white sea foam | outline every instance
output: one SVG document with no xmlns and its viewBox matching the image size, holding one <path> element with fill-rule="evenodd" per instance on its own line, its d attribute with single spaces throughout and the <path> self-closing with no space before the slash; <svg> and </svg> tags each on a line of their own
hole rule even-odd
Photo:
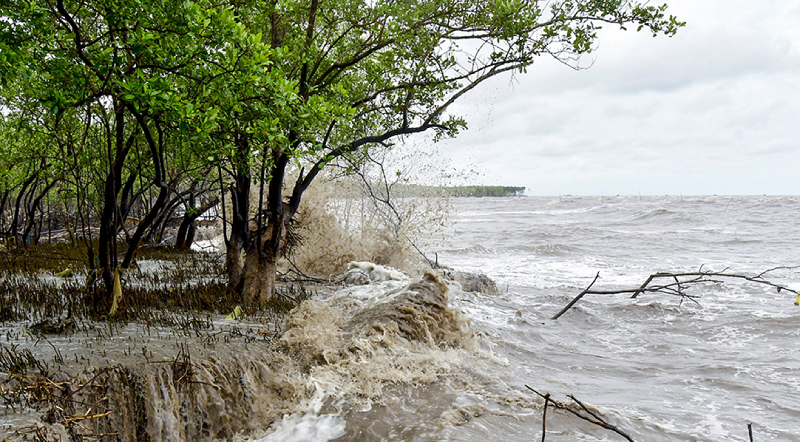
<svg viewBox="0 0 800 442">
<path fill-rule="evenodd" d="M 252 442 L 282 442 L 293 441 L 326 442 L 339 438 L 344 434 L 346 422 L 342 417 L 334 414 L 322 414 L 321 412 L 324 402 L 328 396 L 324 390 L 317 385 L 315 394 L 309 402 L 308 411 L 286 415 L 269 429 L 264 436 L 252 440 Z"/>
<path fill-rule="evenodd" d="M 353 261 L 348 264 L 348 267 L 344 274 L 336 279 L 347 284 L 356 284 L 361 285 L 378 282 L 391 281 L 407 281 L 408 277 L 399 270 L 386 266 L 379 265 L 371 262 L 361 261 Z"/>
</svg>

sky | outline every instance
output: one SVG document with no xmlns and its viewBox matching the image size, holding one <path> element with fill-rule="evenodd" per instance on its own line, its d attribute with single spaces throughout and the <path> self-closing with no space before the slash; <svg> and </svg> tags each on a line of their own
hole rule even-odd
<svg viewBox="0 0 800 442">
<path fill-rule="evenodd" d="M 653 37 L 649 32 L 622 31 L 608 24 L 602 31 L 595 51 L 580 61 L 590 69 L 576 71 L 547 58 L 536 61 L 526 74 L 498 77 L 471 93 L 449 110 L 466 117 L 470 128 L 455 138 L 434 144 L 443 167 L 457 171 L 475 171 L 459 184 L 526 186 L 528 195 L 800 195 L 800 1 L 794 0 L 662 0 L 670 5 L 667 12 L 688 23 L 675 37 Z"/>
</svg>

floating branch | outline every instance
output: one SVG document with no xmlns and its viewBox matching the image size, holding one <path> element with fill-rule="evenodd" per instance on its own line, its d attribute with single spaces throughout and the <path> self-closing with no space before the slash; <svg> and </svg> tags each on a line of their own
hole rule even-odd
<svg viewBox="0 0 800 442">
<path fill-rule="evenodd" d="M 558 409 L 564 410 L 586 421 L 616 433 L 623 437 L 630 442 L 634 442 L 632 438 L 620 429 L 610 424 L 596 412 L 592 410 L 579 400 L 572 395 L 567 395 L 575 404 L 568 404 L 552 399 L 549 393 L 543 394 L 539 392 L 527 385 L 524 386 L 545 400 L 545 407 L 543 417 L 542 441 L 545 441 L 545 436 L 546 424 L 545 420 L 548 403 Z"/>
<path fill-rule="evenodd" d="M 765 279 L 765 275 L 776 270 L 795 269 L 800 267 L 777 267 L 769 269 L 756 275 L 747 275 L 728 272 L 726 268 L 719 272 L 711 271 L 704 271 L 702 265 L 698 271 L 681 273 L 661 272 L 650 275 L 641 286 L 637 288 L 613 290 L 592 290 L 593 286 L 600 276 L 599 271 L 591 283 L 565 307 L 552 318 L 554 320 L 558 319 L 585 295 L 590 294 L 610 295 L 617 294 L 630 294 L 631 300 L 636 298 L 642 293 L 661 293 L 680 297 L 681 301 L 688 299 L 696 303 L 697 295 L 691 295 L 686 292 L 688 288 L 696 285 L 714 283 L 724 283 L 726 279 L 741 279 L 751 282 L 770 286 L 776 289 L 779 294 L 783 290 L 799 295 L 794 305 L 800 304 L 800 293 L 790 288 Z M 655 284 L 655 282 L 664 279 L 670 281 L 662 284 Z"/>
</svg>

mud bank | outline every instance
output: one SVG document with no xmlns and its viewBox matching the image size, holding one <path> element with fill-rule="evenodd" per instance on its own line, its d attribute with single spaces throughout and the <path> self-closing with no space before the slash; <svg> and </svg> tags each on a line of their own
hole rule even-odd
<svg viewBox="0 0 800 442">
<path fill-rule="evenodd" d="M 118 327 L 93 323 L 67 335 L 32 336 L 22 327 L 6 326 L 4 332 L 1 382 L 4 410 L 2 436 L 14 440 L 84 440 L 88 437 L 102 440 L 159 441 L 229 440 L 237 434 L 260 430 L 269 422 L 292 410 L 303 394 L 277 358 L 274 324 L 259 322 L 233 324 L 219 318 L 206 320 L 197 319 L 190 327 L 146 327 L 137 322 Z"/>
</svg>

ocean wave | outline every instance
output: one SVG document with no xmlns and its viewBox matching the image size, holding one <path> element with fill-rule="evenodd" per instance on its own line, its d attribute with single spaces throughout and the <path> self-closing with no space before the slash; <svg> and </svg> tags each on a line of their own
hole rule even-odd
<svg viewBox="0 0 800 442">
<path fill-rule="evenodd" d="M 798 408 L 793 405 L 800 380 L 796 341 L 800 334 L 793 294 L 737 280 L 691 287 L 690 294 L 701 296 L 698 303 L 665 294 L 648 294 L 634 300 L 625 295 L 586 295 L 557 322 L 549 319 L 590 284 L 599 270 L 602 274 L 594 289 L 636 288 L 654 272 L 704 268 L 756 275 L 767 268 L 796 265 L 797 235 L 793 235 L 797 198 L 723 197 L 620 198 L 596 211 L 597 199 L 579 198 L 548 203 L 550 198 L 528 198 L 485 209 L 487 217 L 496 212 L 529 211 L 528 220 L 513 216 L 496 219 L 496 223 L 472 224 L 459 231 L 459 244 L 479 243 L 491 249 L 491 253 L 454 253 L 440 261 L 481 270 L 495 278 L 503 293 L 498 297 L 471 297 L 462 302 L 475 330 L 490 341 L 498 357 L 510 360 L 503 369 L 482 368 L 477 375 L 514 385 L 530 382 L 553 394 L 567 392 L 588 398 L 602 410 L 624 410 L 616 421 L 637 440 L 732 440 L 742 435 L 740 422 L 760 422 L 756 430 L 764 439 L 791 440 L 796 437 Z M 509 424 L 489 413 L 465 411 L 467 425 L 447 428 L 445 440 L 526 440 L 531 422 Z M 605 436 L 587 430 L 557 434 L 548 413 L 548 441 L 598 440 Z M 799 281 L 796 270 L 780 270 L 764 276 L 790 288 Z M 516 408 L 502 406 L 489 395 L 479 395 L 483 406 L 521 412 Z M 481 202 L 460 202 L 477 212 Z M 485 390 L 502 393 L 504 388 L 493 386 Z M 703 420 L 710 412 L 716 420 Z"/>
<path fill-rule="evenodd" d="M 657 208 L 638 212 L 633 215 L 630 219 L 634 221 L 649 220 L 659 218 L 675 218 L 679 216 L 679 214 L 666 208 L 661 207 Z"/>
<path fill-rule="evenodd" d="M 565 244 L 553 243 L 545 244 L 531 246 L 520 246 L 510 247 L 503 251 L 519 253 L 529 253 L 540 256 L 561 256 L 570 255 L 580 250 L 579 248 Z"/>
<path fill-rule="evenodd" d="M 487 247 L 480 244 L 475 244 L 468 246 L 459 248 L 443 250 L 443 252 L 447 253 L 460 254 L 485 254 L 489 255 L 498 253 L 497 249 Z"/>
<path fill-rule="evenodd" d="M 489 248 L 479 244 L 475 244 L 470 246 L 456 249 L 445 250 L 446 253 L 477 255 L 524 255 L 547 256 L 565 256 L 574 254 L 582 250 L 578 247 L 560 243 L 547 243 L 536 245 L 514 245 Z"/>
</svg>

